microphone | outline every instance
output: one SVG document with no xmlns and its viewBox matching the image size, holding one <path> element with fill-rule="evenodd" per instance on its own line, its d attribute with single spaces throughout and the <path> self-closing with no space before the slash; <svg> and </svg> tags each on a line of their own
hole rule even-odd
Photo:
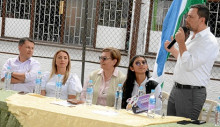
<svg viewBox="0 0 220 127">
<path fill-rule="evenodd" d="M 185 31 L 184 32 L 187 39 L 189 33 L 189 29 L 188 28 L 184 26 L 184 27 L 181 28 Z M 176 42 L 176 40 L 174 38 L 172 41 L 167 47 L 169 50 Z"/>
</svg>

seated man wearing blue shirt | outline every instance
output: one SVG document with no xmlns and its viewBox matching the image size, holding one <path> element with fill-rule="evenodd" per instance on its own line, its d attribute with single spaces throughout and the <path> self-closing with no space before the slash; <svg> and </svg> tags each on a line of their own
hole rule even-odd
<svg viewBox="0 0 220 127">
<path fill-rule="evenodd" d="M 33 92 L 34 88 L 34 82 L 36 78 L 37 71 L 39 71 L 40 67 L 40 66 L 39 62 L 32 58 L 31 58 L 33 54 L 34 48 L 35 43 L 32 40 L 28 38 L 21 38 L 18 44 L 19 54 L 19 56 L 15 58 L 9 58 L 4 65 L 2 69 L 1 76 L 1 81 L 4 81 L 4 77 L 7 70 L 7 67 L 11 67 L 12 74 L 11 75 L 11 90 L 27 92 Z"/>
</svg>

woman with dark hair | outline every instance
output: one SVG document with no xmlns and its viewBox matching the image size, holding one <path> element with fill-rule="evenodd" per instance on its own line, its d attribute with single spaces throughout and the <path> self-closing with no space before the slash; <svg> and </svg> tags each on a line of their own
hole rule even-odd
<svg viewBox="0 0 220 127">
<path fill-rule="evenodd" d="M 126 108 L 127 104 L 127 99 L 131 98 L 133 96 L 138 94 L 139 87 L 143 85 L 143 89 L 144 93 L 148 94 L 152 92 L 150 91 L 153 89 L 155 89 L 156 105 L 157 108 L 159 108 L 158 106 L 160 105 L 160 101 L 159 97 L 161 89 L 157 82 L 152 79 L 150 79 L 150 75 L 149 70 L 146 59 L 141 55 L 135 55 L 130 61 L 127 73 L 127 77 L 123 86 L 123 95 L 122 104 L 122 108 Z"/>
</svg>

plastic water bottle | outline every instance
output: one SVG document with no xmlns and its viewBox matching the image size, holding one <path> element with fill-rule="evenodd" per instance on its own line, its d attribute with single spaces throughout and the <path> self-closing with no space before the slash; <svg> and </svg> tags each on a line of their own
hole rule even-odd
<svg viewBox="0 0 220 127">
<path fill-rule="evenodd" d="M 218 105 L 216 106 L 215 115 L 215 126 L 220 126 L 220 97 L 218 98 L 219 100 L 218 101 Z"/>
<path fill-rule="evenodd" d="M 11 67 L 9 66 L 8 65 L 7 70 L 5 74 L 4 85 L 4 89 L 6 90 L 10 90 L 11 88 Z"/>
<path fill-rule="evenodd" d="M 149 116 L 154 118 L 156 105 L 155 91 L 153 88 L 151 91 L 151 94 L 149 100 L 148 113 L 148 115 L 151 115 Z"/>
<path fill-rule="evenodd" d="M 116 110 L 120 110 L 121 109 L 122 99 L 123 92 L 122 89 L 122 84 L 118 84 L 118 85 L 115 95 L 115 101 L 114 106 Z"/>
<path fill-rule="evenodd" d="M 94 81 L 90 80 L 89 81 L 86 92 L 86 104 L 88 105 L 92 105 L 93 95 L 93 82 Z"/>
<path fill-rule="evenodd" d="M 140 96 L 144 95 L 143 86 L 140 86 L 138 92 L 138 96 Z"/>
<path fill-rule="evenodd" d="M 41 71 L 38 71 L 37 76 L 35 83 L 35 89 L 34 93 L 39 94 L 41 93 L 41 86 L 42 80 L 41 82 L 42 78 Z"/>
<path fill-rule="evenodd" d="M 56 99 L 60 99 L 61 95 L 62 83 L 61 78 L 61 74 L 59 74 L 57 75 L 56 88 L 55 95 Z"/>
</svg>

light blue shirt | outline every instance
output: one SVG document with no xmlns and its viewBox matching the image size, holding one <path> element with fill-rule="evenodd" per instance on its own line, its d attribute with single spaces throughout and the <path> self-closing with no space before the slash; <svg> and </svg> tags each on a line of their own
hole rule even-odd
<svg viewBox="0 0 220 127">
<path fill-rule="evenodd" d="M 3 66 L 1 74 L 1 79 L 4 78 L 5 74 L 7 70 L 7 67 L 10 66 L 12 72 L 25 73 L 25 79 L 24 83 L 11 84 L 11 89 L 16 91 L 33 92 L 35 84 L 35 81 L 37 73 L 40 69 L 40 63 L 34 59 L 32 58 L 30 58 L 24 62 L 20 62 L 19 59 L 19 57 L 15 58 L 9 58 Z"/>
</svg>

